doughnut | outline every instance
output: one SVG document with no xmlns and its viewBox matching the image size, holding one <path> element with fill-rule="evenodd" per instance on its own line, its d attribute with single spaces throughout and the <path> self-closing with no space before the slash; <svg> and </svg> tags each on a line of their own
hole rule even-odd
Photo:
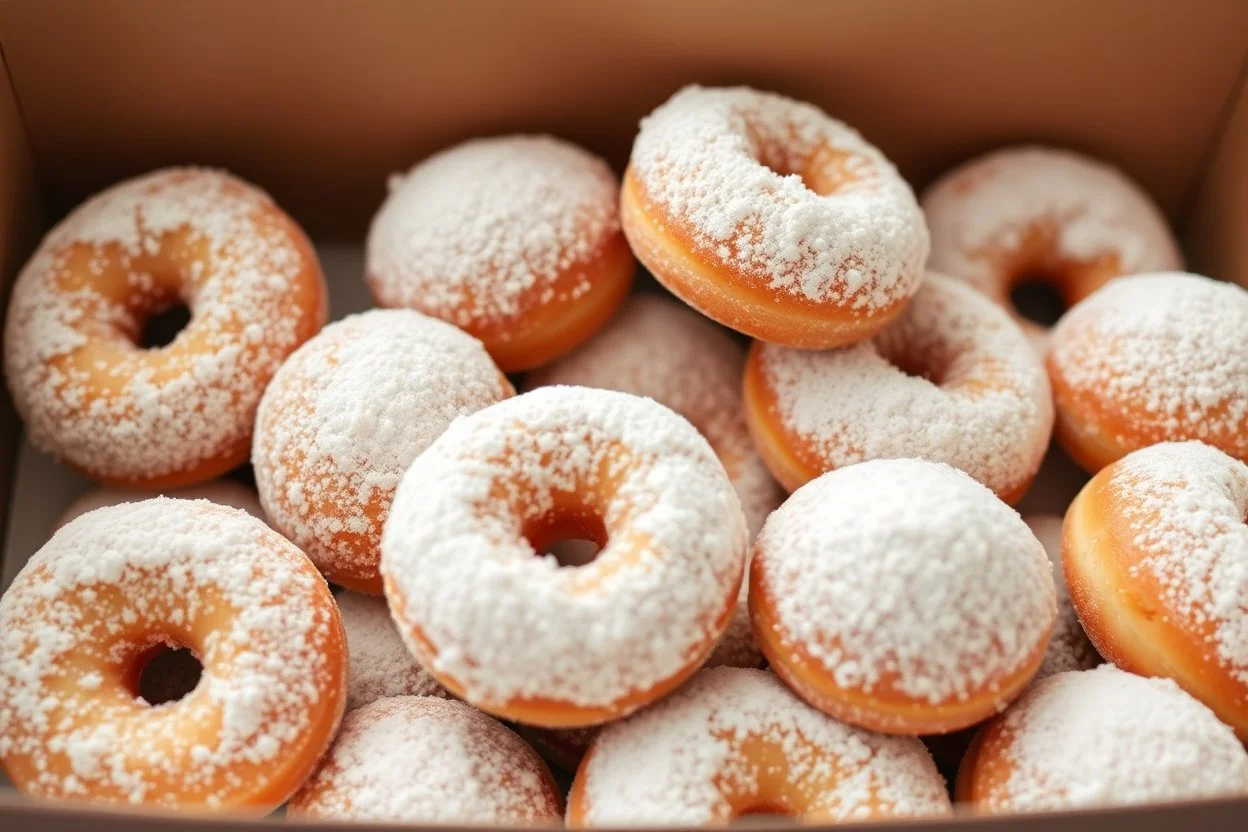
<svg viewBox="0 0 1248 832">
<path fill-rule="evenodd" d="M 403 696 L 448 696 L 446 692 L 414 659 L 396 630 L 384 599 L 347 591 L 335 595 L 346 636 L 349 656 L 349 668 L 346 707 L 349 712 L 381 698 Z"/>
<path fill-rule="evenodd" d="M 189 500 L 205 499 L 211 502 L 243 510 L 252 516 L 264 521 L 265 515 L 254 490 L 241 483 L 226 479 L 219 479 L 179 489 L 165 496 Z M 87 490 L 74 500 L 57 521 L 55 528 L 59 529 L 74 519 L 96 509 L 125 503 L 138 502 L 162 495 L 151 492 L 141 492 L 95 487 Z"/>
<path fill-rule="evenodd" d="M 371 224 L 366 246 L 366 280 L 378 306 L 412 308 L 451 323 L 481 340 L 500 368 L 509 373 L 535 368 L 571 350 L 599 329 L 612 315 L 629 292 L 637 265 L 619 226 L 617 178 L 601 159 L 570 143 L 547 136 L 510 136 L 468 141 L 430 157 L 405 174 L 391 177 L 388 197 Z"/>
<path fill-rule="evenodd" d="M 1248 754 L 1231 729 L 1169 679 L 1147 679 L 1106 664 L 1093 670 L 1059 673 L 1032 686 L 1013 706 L 986 726 L 972 744 L 957 777 L 957 797 L 984 814 L 1086 809 L 1096 807 L 1243 796 L 1248 790 Z"/>
<path fill-rule="evenodd" d="M 801 823 L 832 823 L 893 817 L 949 815 L 951 808 L 945 784 L 919 739 L 887 736 L 846 725 L 815 710 L 793 695 L 773 674 L 751 669 L 717 668 L 700 671 L 686 686 L 656 705 L 628 719 L 605 727 L 580 767 L 568 799 L 567 823 L 572 828 L 599 827 L 724 825 L 741 816 L 762 813 L 787 815 Z"/>
<path fill-rule="evenodd" d="M 521 739 L 498 722 L 463 703 L 428 697 L 401 696 L 379 699 L 348 713 L 336 741 L 320 767 L 289 803 L 286 816 L 295 820 L 324 820 L 435 824 L 493 824 L 513 826 L 558 825 L 562 817 L 562 800 L 555 783 L 544 763 Z"/>
<path fill-rule="evenodd" d="M 845 345 L 870 337 L 896 319 L 921 282 L 929 244 L 926 225 L 913 193 L 886 157 L 852 129 L 813 106 L 777 95 L 744 88 L 708 88 L 688 86 L 642 121 L 621 190 L 620 209 L 624 232 L 641 262 L 664 286 L 703 314 L 750 337 L 791 347 L 819 349 Z"/>
<path fill-rule="evenodd" d="M 1126 274 L 1182 269 L 1182 254 L 1161 210 L 1142 189 L 1114 167 L 1071 151 L 1032 146 L 999 149 L 974 159 L 947 173 L 925 191 L 920 202 L 932 237 L 928 268 L 964 279 L 999 304 L 1011 310 L 1030 335 L 1042 337 L 1046 327 L 1025 319 L 1012 303 L 1011 291 L 1024 283 L 1039 282 L 1051 288 L 1068 309 L 1114 278 Z"/>
<path fill-rule="evenodd" d="M 999 711 L 1022 691 L 1042 663 L 1056 616 L 1055 591 L 1046 552 L 1019 515 L 970 477 L 942 463 L 904 459 L 869 461 L 830 472 L 799 488 L 768 520 L 755 542 L 749 598 L 755 633 L 773 670 L 808 703 L 841 720 L 884 733 L 938 734 L 967 727 Z"/>
<path fill-rule="evenodd" d="M 1092 642 L 1106 659 L 1131 673 L 1172 678 L 1248 741 L 1248 524 L 1248 465 L 1198 442 L 1160 444 L 1134 452 L 1099 472 L 1070 506 L 1064 525 L 1062 549 L 1065 573 L 1074 605 Z"/>
<path fill-rule="evenodd" d="M 1067 453 L 1092 474 L 1134 450 L 1167 441 L 1198 440 L 1248 462 L 1248 297 L 1248 289 L 1190 274 L 1168 273 L 1117 278 L 1069 311 L 1053 330 L 1046 363 L 1056 406 L 1056 437 Z"/>
<path fill-rule="evenodd" d="M 1044 458 L 1053 424 L 1052 400 L 1044 369 L 1023 333 L 1002 310 L 962 282 L 931 274 L 897 322 L 872 340 L 841 350 L 814 352 L 756 343 L 751 350 L 744 381 L 746 417 L 757 447 L 779 482 L 791 491 L 827 471 L 871 459 L 912 457 L 947 463 L 970 474 L 1012 505 L 1026 493 Z"/>
<path fill-rule="evenodd" d="M 255 429 L 252 456 L 259 496 L 273 526 L 298 545 L 332 582 L 356 591 L 381 594 L 378 570 L 380 536 L 394 491 L 410 463 L 456 418 L 513 395 L 512 387 L 477 340 L 446 323 L 411 310 L 372 310 L 335 322 L 298 349 L 278 371 L 261 400 Z"/>
<path fill-rule="evenodd" d="M 1023 519 L 1043 546 L 1052 566 L 1052 573 L 1056 592 L 1057 616 L 1047 650 L 1033 683 L 1061 672 L 1091 669 L 1101 664 L 1101 660 L 1080 623 L 1066 584 L 1062 567 L 1061 544 L 1063 518 L 1056 516 L 1025 515 Z"/>
<path fill-rule="evenodd" d="M 148 491 L 173 489 L 213 479 L 246 462 L 256 410 L 265 387 L 285 357 L 322 327 L 328 314 L 326 290 L 317 257 L 300 228 L 262 191 L 223 172 L 178 167 L 159 171 L 111 187 L 77 208 L 47 235 L 16 281 L 5 327 L 5 376 L 31 443 L 108 487 Z M 148 349 L 142 345 L 143 327 L 154 315 L 184 302 L 191 320 L 167 346 Z"/>
<path fill-rule="evenodd" d="M 710 653 L 732 617 L 744 570 L 748 534 L 740 503 L 709 443 L 683 417 L 650 399 L 613 391 L 558 386 L 538 389 L 456 420 L 410 467 L 398 489 L 381 541 L 381 575 L 393 618 L 411 653 L 451 693 L 490 713 L 517 722 L 555 728 L 592 725 L 619 718 L 669 693 L 690 676 Z M 598 543 L 598 557 L 583 566 L 563 566 L 553 557 L 534 556 L 568 534 Z"/>
<path fill-rule="evenodd" d="M 0 764 L 17 789 L 39 798 L 264 815 L 287 799 L 311 773 L 339 727 L 346 695 L 347 657 L 341 622 L 326 583 L 299 549 L 244 511 L 207 502 L 157 498 L 99 509 L 69 522 L 31 558 L 0 601 Z M 190 647 L 204 668 L 197 687 L 179 701 L 152 706 L 138 694 L 144 668 L 154 657 L 176 647 Z"/>
</svg>

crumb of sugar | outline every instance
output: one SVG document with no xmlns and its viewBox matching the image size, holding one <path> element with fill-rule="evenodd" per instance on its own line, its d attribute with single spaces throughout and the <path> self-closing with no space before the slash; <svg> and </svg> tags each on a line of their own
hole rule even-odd
<svg viewBox="0 0 1248 832">
<path fill-rule="evenodd" d="M 174 490 L 162 496 L 188 500 L 205 499 L 218 504 L 240 509 L 263 521 L 266 519 L 256 493 L 244 484 L 227 479 L 220 479 Z M 94 487 L 87 490 L 74 500 L 58 520 L 56 528 L 63 526 L 72 520 L 94 510 L 124 503 L 138 502 L 162 495 L 156 492 L 140 492 L 101 487 Z"/>
<path fill-rule="evenodd" d="M 801 702 L 773 674 L 756 670 L 721 668 L 701 671 L 676 693 L 631 718 L 605 727 L 577 776 L 583 778 L 586 822 L 595 826 L 688 826 L 725 823 L 734 816 L 727 794 L 755 794 L 760 803 L 784 800 L 784 795 L 763 793 L 764 768 L 740 749 L 743 743 L 754 741 L 779 750 L 794 791 L 811 800 L 804 812 L 836 821 L 864 820 L 875 814 L 890 816 L 946 815 L 951 810 L 944 783 L 923 745 L 915 738 L 877 734 L 839 722 Z"/>
<path fill-rule="evenodd" d="M 744 566 L 747 534 L 739 501 L 709 444 L 684 418 L 651 400 L 618 392 L 575 387 L 545 387 L 458 419 L 411 467 L 399 487 L 383 534 L 381 570 L 392 605 L 405 609 L 400 631 L 416 653 L 409 628 L 418 628 L 436 652 L 431 669 L 459 681 L 469 701 L 501 703 L 515 698 L 540 697 L 586 706 L 605 706 L 671 677 L 698 657 L 698 650 L 719 635 L 713 624 L 737 590 Z M 555 497 L 601 487 L 609 492 L 603 518 L 609 538 L 595 560 L 583 567 L 563 568 L 552 558 L 536 557 L 522 524 L 552 515 Z"/>
<path fill-rule="evenodd" d="M 644 119 L 629 162 L 647 201 L 660 209 L 670 223 L 686 230 L 699 254 L 732 269 L 755 275 L 763 286 L 809 301 L 847 307 L 863 315 L 892 306 L 911 294 L 920 280 L 928 251 L 927 229 L 912 191 L 885 156 L 849 127 L 813 106 L 748 88 L 706 88 L 689 85 Z M 831 150 L 837 160 L 812 173 L 845 173 L 854 179 L 825 196 L 813 192 L 798 174 Z"/>
<path fill-rule="evenodd" d="M 1012 491 L 1034 475 L 1046 450 L 1053 422 L 1051 393 L 1044 369 L 1023 332 L 1004 310 L 957 280 L 931 274 L 900 318 L 879 336 L 849 347 L 826 351 L 797 350 L 759 343 L 762 374 L 775 396 L 777 410 L 784 426 L 812 448 L 822 466 L 832 470 L 869 459 L 914 457 L 944 462 L 967 472 L 1000 494 Z M 905 372 L 897 366 L 918 363 L 938 368 L 938 383 Z"/>
<path fill-rule="evenodd" d="M 187 470 L 249 436 L 263 387 L 310 326 L 293 301 L 307 265 L 304 242 L 283 225 L 259 220 L 261 213 L 277 210 L 264 192 L 221 172 L 185 168 L 163 170 L 116 185 L 85 202 L 49 233 L 19 276 L 9 309 L 5 335 L 5 374 L 33 444 L 100 477 L 143 479 Z M 84 245 L 92 250 L 86 269 L 122 268 L 136 297 L 150 292 L 154 277 L 146 272 L 167 234 L 187 232 L 190 250 L 202 250 L 204 258 L 182 266 L 192 320 L 172 344 L 155 352 L 136 347 L 129 338 L 142 324 L 132 306 L 93 287 L 87 279 L 76 289 L 65 288 L 82 267 Z M 83 365 L 88 350 L 97 350 L 107 363 L 103 376 L 88 374 Z"/>
<path fill-rule="evenodd" d="M 358 574 L 375 573 L 381 531 L 392 495 L 408 466 L 456 418 L 509 396 L 512 390 L 479 341 L 446 323 L 411 310 L 371 310 L 333 323 L 302 346 L 282 365 L 267 389 L 259 407 L 252 453 L 259 496 L 275 527 L 294 540 L 322 570 Z"/>
<path fill-rule="evenodd" d="M 350 665 L 346 708 L 353 710 L 381 698 L 397 696 L 449 696 L 444 688 L 419 664 L 408 650 L 396 628 L 384 599 L 343 590 L 335 597 L 346 633 Z"/>
<path fill-rule="evenodd" d="M 367 279 L 382 305 L 416 308 L 462 327 L 517 317 L 525 312 L 535 296 L 535 287 L 550 290 L 557 278 L 595 255 L 618 230 L 618 182 L 604 161 L 573 144 L 548 136 L 510 136 L 467 141 L 426 159 L 405 174 L 391 177 L 388 197 L 373 222 L 367 240 Z M 573 291 L 583 292 L 589 287 L 582 281 Z"/>
<path fill-rule="evenodd" d="M 1024 520 L 1043 546 L 1052 565 L 1052 573 L 1055 587 L 1058 614 L 1044 659 L 1035 677 L 1037 681 L 1061 672 L 1090 669 L 1100 664 L 1102 660 L 1088 638 L 1079 620 L 1070 596 L 1062 568 L 1061 551 L 1061 533 L 1063 520 L 1060 516 L 1035 515 L 1025 516 Z"/>
<path fill-rule="evenodd" d="M 560 798 L 545 764 L 518 736 L 493 719 L 460 702 L 428 697 L 401 696 L 376 700 L 348 714 L 333 746 L 319 769 L 291 802 L 291 816 L 317 819 L 409 823 L 548 825 L 561 821 Z"/>
<path fill-rule="evenodd" d="M 26 758 L 37 774 L 22 787 L 35 795 L 169 806 L 187 802 L 212 806 L 236 804 L 264 787 L 232 773 L 237 767 L 279 763 L 304 748 L 314 727 L 310 720 L 331 678 L 333 650 L 342 648 L 338 620 L 331 614 L 327 585 L 298 550 L 258 520 L 241 511 L 205 502 L 158 498 L 100 509 L 67 524 L 28 562 L 0 601 L 0 758 Z M 126 641 L 135 624 L 150 619 L 153 626 L 217 626 L 198 648 L 205 671 L 195 692 L 177 703 L 153 707 L 100 687 L 111 685 L 134 655 L 149 644 Z M 87 614 L 102 597 L 121 607 L 114 615 Z M 76 668 L 96 668 L 82 674 L 75 686 Z"/>
<path fill-rule="evenodd" d="M 1013 766 L 1003 789 L 988 798 L 997 810 L 1024 811 L 1080 808 L 1242 795 L 1248 791 L 1248 754 L 1229 727 L 1220 722 L 1211 711 L 1168 679 L 1145 679 L 1106 665 L 1093 670 L 1058 674 L 1033 686 L 1001 717 L 1004 752 Z"/>
<path fill-rule="evenodd" d="M 839 687 L 870 692 L 890 679 L 892 688 L 911 698 L 933 704 L 963 699 L 1018 670 L 1047 638 L 1056 613 L 1051 567 L 1043 548 L 1016 512 L 967 475 L 941 463 L 904 459 L 868 461 L 826 474 L 801 487 L 768 520 L 756 542 L 753 567 L 775 605 L 777 636 L 808 651 L 833 677 Z"/>
</svg>

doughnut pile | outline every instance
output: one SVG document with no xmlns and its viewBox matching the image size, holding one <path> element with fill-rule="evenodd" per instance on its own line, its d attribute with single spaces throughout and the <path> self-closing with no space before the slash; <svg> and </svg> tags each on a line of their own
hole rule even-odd
<svg viewBox="0 0 1248 832">
<path fill-rule="evenodd" d="M 284 811 L 294 821 L 453 825 L 687 828 L 773 814 L 812 824 L 1060 810 L 1248 795 L 1248 290 L 1188 273 L 1162 213 L 1123 173 L 1060 148 L 1005 148 L 955 168 L 918 199 L 884 152 L 815 105 L 748 88 L 685 87 L 643 119 L 622 178 L 590 151 L 542 134 L 464 140 L 394 175 L 363 246 L 362 278 L 378 308 L 331 319 L 317 255 L 298 226 L 260 190 L 223 172 L 177 167 L 121 183 L 92 198 L 53 229 L 19 275 L 6 315 L 4 372 L 31 444 L 95 483 L 33 523 L 15 516 L 6 566 L 24 566 L 0 599 L 0 769 L 17 789 L 38 799 L 232 815 Z M 1040 281 L 1057 292 L 1065 311 L 1049 330 L 1014 290 Z M 28 560 L 23 523 L 41 532 L 61 512 L 55 530 Z M 168 341 L 160 331 L 180 305 L 190 321 Z"/>
</svg>

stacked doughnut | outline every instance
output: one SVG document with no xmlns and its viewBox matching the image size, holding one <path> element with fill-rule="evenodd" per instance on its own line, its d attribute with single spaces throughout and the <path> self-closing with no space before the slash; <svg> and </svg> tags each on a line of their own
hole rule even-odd
<svg viewBox="0 0 1248 832">
<path fill-rule="evenodd" d="M 644 119 L 622 182 L 588 151 L 545 135 L 481 138 L 446 149 L 394 178 L 368 235 L 364 276 L 378 308 L 330 322 L 317 258 L 297 226 L 261 191 L 221 172 L 175 168 L 123 183 L 88 201 L 51 232 L 18 279 L 5 328 L 5 373 L 32 442 L 95 480 L 0 600 L 0 764 L 19 789 L 42 798 L 262 814 L 285 802 L 291 818 L 428 824 L 713 825 L 764 812 L 812 823 L 949 815 L 955 799 L 991 813 L 1248 794 L 1248 291 L 1186 273 L 1161 213 L 1122 173 L 1069 152 L 1032 148 L 998 151 L 947 174 L 920 201 L 881 151 L 815 106 L 751 89 L 686 87 Z M 1093 476 L 1077 495 L 1042 485 L 1067 516 L 1023 516 L 1053 438 Z M 1012 304 L 1012 288 L 1048 282 L 1070 309 L 1046 332 Z M 191 321 L 167 344 L 149 342 L 149 320 L 182 303 Z M 174 653 L 194 660 L 189 677 L 158 669 Z M 662 287 L 631 288 L 638 259 Z M 952 797 L 936 761 L 958 772 Z M 249 458 L 256 490 L 235 469 Z M 548 765 L 570 774 L 563 794 Z"/>
</svg>

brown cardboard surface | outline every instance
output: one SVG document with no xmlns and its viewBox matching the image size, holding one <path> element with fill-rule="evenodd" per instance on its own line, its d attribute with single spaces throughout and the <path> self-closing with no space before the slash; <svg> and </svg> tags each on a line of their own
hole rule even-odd
<svg viewBox="0 0 1248 832">
<path fill-rule="evenodd" d="M 1185 240 L 1191 268 L 1201 273 L 1237 282 L 1248 287 L 1248 60 L 1246 58 L 1239 93 L 1229 107 L 1223 130 L 1218 134 L 1202 184 L 1196 194 Z"/>
</svg>

